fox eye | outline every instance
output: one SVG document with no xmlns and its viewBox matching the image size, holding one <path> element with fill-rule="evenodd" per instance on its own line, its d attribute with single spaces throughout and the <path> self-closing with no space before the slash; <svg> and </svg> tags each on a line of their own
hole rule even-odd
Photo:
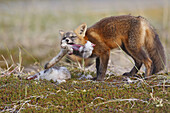
<svg viewBox="0 0 170 113">
<path fill-rule="evenodd" d="M 74 38 L 73 39 L 77 37 L 78 36 L 73 36 L 70 38 Z"/>
<path fill-rule="evenodd" d="M 63 40 L 67 39 L 65 38 L 67 37 L 63 37 Z"/>
</svg>

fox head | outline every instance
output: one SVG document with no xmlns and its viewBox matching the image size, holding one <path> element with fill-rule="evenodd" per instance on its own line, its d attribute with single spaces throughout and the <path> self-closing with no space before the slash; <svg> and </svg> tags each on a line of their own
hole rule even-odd
<svg viewBox="0 0 170 113">
<path fill-rule="evenodd" d="M 69 54 L 73 54 L 74 51 L 74 54 L 79 54 L 79 56 L 81 56 L 85 58 L 87 58 L 92 55 L 93 47 L 96 45 L 86 40 L 85 36 L 87 28 L 87 25 L 85 24 L 81 24 L 78 28 L 73 31 L 67 32 L 65 32 L 61 30 L 59 32 L 61 39 L 61 50 L 57 56 L 52 59 L 52 60 L 47 63 L 46 63 L 44 68 L 47 69 L 51 67 L 57 63 L 57 62 L 61 60 L 62 57 L 68 53 Z"/>
<path fill-rule="evenodd" d="M 87 29 L 87 25 L 85 23 L 83 24 L 82 24 L 79 26 L 73 31 L 65 32 L 62 30 L 59 31 L 61 38 L 61 47 L 65 44 L 71 44 L 69 45 L 77 44 L 84 45 L 86 42 L 85 38 L 85 34 Z"/>
</svg>

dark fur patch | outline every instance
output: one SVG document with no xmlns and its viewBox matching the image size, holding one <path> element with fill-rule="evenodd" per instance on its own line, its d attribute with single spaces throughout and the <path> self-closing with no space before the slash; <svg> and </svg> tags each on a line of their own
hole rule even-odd
<svg viewBox="0 0 170 113">
<path fill-rule="evenodd" d="M 149 56 L 150 54 L 151 59 L 153 62 L 153 70 L 152 74 L 154 74 L 164 69 L 164 68 L 166 64 L 166 59 L 164 49 L 160 41 L 158 34 L 155 32 L 154 31 L 155 36 L 154 41 L 154 45 L 151 51 L 149 51 Z"/>
</svg>

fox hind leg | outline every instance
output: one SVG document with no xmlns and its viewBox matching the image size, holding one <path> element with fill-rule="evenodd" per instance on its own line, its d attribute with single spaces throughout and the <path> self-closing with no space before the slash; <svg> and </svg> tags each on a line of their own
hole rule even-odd
<svg viewBox="0 0 170 113">
<path fill-rule="evenodd" d="M 132 25 L 131 29 L 129 29 L 128 35 L 128 39 L 125 46 L 127 50 L 130 55 L 135 61 L 136 68 L 137 67 L 141 67 L 142 63 L 144 64 L 146 68 L 145 73 L 145 77 L 150 75 L 151 73 L 152 75 L 152 61 L 149 56 L 145 47 L 145 41 L 147 40 L 145 40 L 147 36 L 146 37 L 147 33 L 146 34 L 147 25 L 142 21 L 140 20 L 142 19 L 134 19 L 132 20 L 131 21 L 131 27 Z M 131 71 L 132 75 L 135 72 L 137 72 L 135 68 L 134 67 Z"/>
<path fill-rule="evenodd" d="M 127 50 L 124 45 L 123 43 L 121 47 L 123 51 L 127 54 L 132 57 L 135 63 L 135 65 L 131 70 L 130 72 L 126 72 L 122 75 L 125 76 L 134 76 L 140 69 L 142 65 L 142 62 L 138 60 L 135 59 Z"/>
<path fill-rule="evenodd" d="M 144 49 L 141 47 L 142 48 L 138 51 L 132 51 L 130 52 L 132 57 L 133 58 L 138 59 L 135 61 L 140 61 L 144 64 L 146 69 L 145 72 L 145 77 L 146 77 L 152 74 L 153 67 L 152 66 L 152 61 Z M 138 62 L 135 62 L 135 66 L 137 63 L 137 66 L 141 67 L 142 64 Z M 135 70 L 133 67 L 132 71 Z"/>
<path fill-rule="evenodd" d="M 142 62 L 140 62 L 134 59 L 135 63 L 135 65 L 131 70 L 130 72 L 127 72 L 122 75 L 124 76 L 134 76 L 140 69 L 142 65 Z"/>
</svg>

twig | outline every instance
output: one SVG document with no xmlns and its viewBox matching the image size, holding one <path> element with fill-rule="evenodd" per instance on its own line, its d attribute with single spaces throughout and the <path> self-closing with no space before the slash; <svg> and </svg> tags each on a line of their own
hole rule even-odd
<svg viewBox="0 0 170 113">
<path fill-rule="evenodd" d="M 105 100 L 105 99 L 101 97 L 97 97 L 92 101 L 94 101 L 98 99 Z"/>
<path fill-rule="evenodd" d="M 7 61 L 3 55 L 1 55 L 7 67 L 8 69 L 9 67 L 8 62 Z"/>
<path fill-rule="evenodd" d="M 17 112 L 18 113 L 19 113 L 23 106 L 27 103 L 31 101 L 32 100 L 28 100 L 24 102 L 21 107 Z"/>
<path fill-rule="evenodd" d="M 165 88 L 166 87 L 170 87 L 170 85 L 155 85 L 150 87 L 161 87 Z"/>
<path fill-rule="evenodd" d="M 139 99 L 134 98 L 130 99 L 121 99 L 109 100 L 105 102 L 104 102 L 94 105 L 94 107 L 98 106 L 109 103 L 121 101 L 140 101 L 144 103 L 148 103 L 149 102 L 145 101 Z"/>
<path fill-rule="evenodd" d="M 28 103 L 26 104 L 30 107 L 40 108 L 44 109 L 48 109 L 48 107 L 42 107 L 37 105 L 33 105 Z"/>
<path fill-rule="evenodd" d="M 149 104 L 148 101 L 141 100 L 141 99 L 132 98 L 130 99 L 118 99 L 112 100 L 114 99 L 110 100 L 106 101 L 107 102 L 102 102 L 98 104 L 94 105 L 93 102 L 94 100 L 89 104 L 86 106 L 84 108 L 93 106 L 94 107 L 95 107 L 106 104 L 114 102 L 123 101 L 129 101 L 129 102 L 133 101 L 131 102 L 138 101 Z M 81 109 L 84 109 L 82 108 L 77 110 L 79 113 Z M 132 108 L 134 105 L 133 103 Z"/>
<path fill-rule="evenodd" d="M 18 66 L 16 66 L 12 71 L 8 72 L 3 75 L 0 76 L 1 77 L 3 77 L 9 75 L 15 71 L 17 70 Z"/>
</svg>

